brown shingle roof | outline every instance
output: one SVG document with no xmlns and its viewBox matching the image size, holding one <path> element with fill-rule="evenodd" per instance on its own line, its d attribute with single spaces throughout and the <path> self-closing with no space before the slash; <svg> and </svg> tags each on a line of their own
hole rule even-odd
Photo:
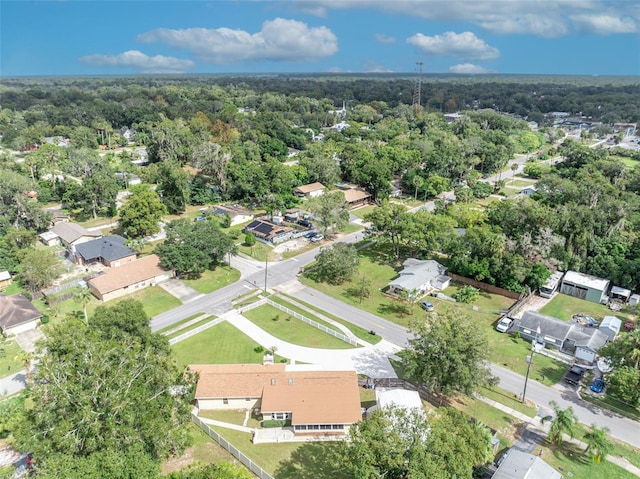
<svg viewBox="0 0 640 479">
<path fill-rule="evenodd" d="M 195 394 L 196 399 L 262 397 L 261 408 L 263 412 L 292 412 L 292 424 L 350 424 L 361 420 L 360 401 L 356 371 L 287 371 L 284 364 L 251 364 L 225 365 L 192 365 L 189 367 L 200 375 Z"/>
<path fill-rule="evenodd" d="M 350 203 L 362 200 L 371 197 L 369 193 L 363 190 L 354 188 L 354 189 L 343 190 L 346 203 Z"/>
<path fill-rule="evenodd" d="M 0 295 L 0 328 L 4 330 L 20 324 L 39 319 L 42 315 L 24 295 L 20 294 L 16 294 L 10 296 Z"/>
<path fill-rule="evenodd" d="M 108 293 L 132 284 L 151 279 L 168 271 L 161 267 L 159 257 L 154 254 L 133 261 L 118 267 L 109 269 L 105 274 L 89 280 L 88 283 L 102 294 Z"/>
<path fill-rule="evenodd" d="M 307 194 L 314 191 L 326 189 L 326 186 L 319 182 L 299 186 L 294 188 L 294 192 L 298 192 L 303 194 Z"/>
<path fill-rule="evenodd" d="M 50 229 L 67 243 L 72 243 L 82 237 L 84 236 L 100 238 L 103 235 L 98 231 L 90 231 L 78 224 L 69 222 L 59 222 Z"/>
</svg>

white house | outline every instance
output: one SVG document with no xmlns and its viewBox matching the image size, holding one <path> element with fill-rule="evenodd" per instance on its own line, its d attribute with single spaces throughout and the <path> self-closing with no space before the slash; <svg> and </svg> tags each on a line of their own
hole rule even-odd
<svg viewBox="0 0 640 479">
<path fill-rule="evenodd" d="M 433 290 L 444 290 L 449 286 L 451 278 L 445 275 L 446 269 L 444 266 L 433 260 L 420 260 L 413 258 L 409 258 L 403 263 L 404 269 L 400 272 L 400 276 L 388 284 L 388 293 L 392 295 L 401 295 L 403 291 L 409 294 L 416 292 L 421 295 Z"/>
<path fill-rule="evenodd" d="M 312 198 L 316 197 L 321 196 L 326 188 L 323 184 L 319 182 L 303 185 L 293 188 L 293 193 L 300 197 L 307 198 Z"/>
</svg>

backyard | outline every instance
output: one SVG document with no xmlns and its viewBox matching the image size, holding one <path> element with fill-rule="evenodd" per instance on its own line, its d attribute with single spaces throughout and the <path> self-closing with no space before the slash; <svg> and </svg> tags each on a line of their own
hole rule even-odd
<svg viewBox="0 0 640 479">
<path fill-rule="evenodd" d="M 600 322 L 604 316 L 611 315 L 616 316 L 623 320 L 631 319 L 632 314 L 622 311 L 612 311 L 607 306 L 560 293 L 558 293 L 540 311 L 540 313 L 567 321 L 571 321 L 571 315 L 578 313 L 585 313 Z"/>
</svg>

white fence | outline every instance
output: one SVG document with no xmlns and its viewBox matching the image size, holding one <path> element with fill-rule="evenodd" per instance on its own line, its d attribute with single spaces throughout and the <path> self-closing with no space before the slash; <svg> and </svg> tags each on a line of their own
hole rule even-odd
<svg viewBox="0 0 640 479">
<path fill-rule="evenodd" d="M 204 432 L 232 455 L 260 479 L 275 479 L 256 464 L 249 458 L 201 420 L 197 415 L 192 414 L 192 421 L 201 428 Z"/>
<path fill-rule="evenodd" d="M 202 325 L 188 331 L 184 333 L 173 338 L 169 339 L 169 344 L 172 345 L 195 335 L 205 330 L 214 326 L 224 320 L 221 318 L 217 318 Z"/>
<path fill-rule="evenodd" d="M 329 328 L 294 311 L 268 299 L 266 299 L 266 303 L 296 318 L 301 320 L 306 323 L 349 344 L 353 346 L 358 346 L 358 342 L 355 340 L 343 334 Z"/>
</svg>

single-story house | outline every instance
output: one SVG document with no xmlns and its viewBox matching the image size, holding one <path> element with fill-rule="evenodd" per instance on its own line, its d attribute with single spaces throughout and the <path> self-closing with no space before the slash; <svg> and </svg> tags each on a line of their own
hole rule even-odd
<svg viewBox="0 0 640 479">
<path fill-rule="evenodd" d="M 371 194 L 362 189 L 358 188 L 352 188 L 343 190 L 345 201 L 350 208 L 354 208 L 368 204 L 371 198 Z"/>
<path fill-rule="evenodd" d="M 76 264 L 85 265 L 95 263 L 100 263 L 107 267 L 116 267 L 129 262 L 136 260 L 136 252 L 125 245 L 126 239 L 118 235 L 111 235 L 105 237 L 79 244 L 76 247 Z"/>
<path fill-rule="evenodd" d="M 493 474 L 492 479 L 562 479 L 563 475 L 540 458 L 540 457 L 511 448 L 506 454 L 495 473 Z"/>
<path fill-rule="evenodd" d="M 598 350 L 609 342 L 609 336 L 599 329 L 574 322 L 563 321 L 556 318 L 531 311 L 524 312 L 521 319 L 515 319 L 513 330 L 517 330 L 524 339 L 541 342 L 560 351 L 574 356 L 578 359 L 590 364 L 594 363 Z"/>
<path fill-rule="evenodd" d="M 267 243 L 276 244 L 290 239 L 296 231 L 292 228 L 261 218 L 253 221 L 243 229 L 243 233 L 251 233 L 255 235 L 257 240 Z"/>
<path fill-rule="evenodd" d="M 355 371 L 324 371 L 308 365 L 260 364 L 209 364 L 207 365 L 190 365 L 190 369 L 200 374 L 195 393 L 195 399 L 200 410 L 231 409 L 252 409 L 262 415 L 263 420 L 284 420 L 286 425 L 291 427 L 296 436 L 344 436 L 352 425 L 362 419 L 357 375 Z"/>
<path fill-rule="evenodd" d="M 52 214 L 52 226 L 53 226 L 58 223 L 63 222 L 69 222 L 69 217 L 67 214 L 60 210 L 46 210 L 51 212 Z"/>
<path fill-rule="evenodd" d="M 52 247 L 56 246 L 60 244 L 60 239 L 58 235 L 52 231 L 46 231 L 39 234 L 40 242 L 47 246 Z"/>
<path fill-rule="evenodd" d="M 0 274 L 0 289 L 3 289 L 7 287 L 12 284 L 12 279 L 11 274 L 7 271 L 1 271 Z"/>
<path fill-rule="evenodd" d="M 607 299 L 607 292 L 610 284 L 609 280 L 573 271 L 567 271 L 562 281 L 560 292 L 596 303 L 605 303 Z"/>
<path fill-rule="evenodd" d="M 60 147 L 67 147 L 71 144 L 70 139 L 63 137 L 58 136 L 54 137 L 45 137 L 45 143 Z"/>
<path fill-rule="evenodd" d="M 135 138 L 135 131 L 131 129 L 127 128 L 120 128 L 118 131 L 119 134 L 126 139 L 128 143 L 133 143 Z"/>
<path fill-rule="evenodd" d="M 609 341 L 613 341 L 617 335 L 620 331 L 622 324 L 621 320 L 615 316 L 605 316 L 599 326 L 599 328 L 602 332 L 608 336 Z"/>
<path fill-rule="evenodd" d="M 526 195 L 526 196 L 530 196 L 534 194 L 537 190 L 536 186 L 535 185 L 531 185 L 525 187 L 520 190 L 520 193 Z"/>
<path fill-rule="evenodd" d="M 321 196 L 326 188 L 323 184 L 319 182 L 303 185 L 293 188 L 293 193 L 302 198 L 312 198 L 316 197 Z"/>
<path fill-rule="evenodd" d="M 220 216 L 226 214 L 231 218 L 231 226 L 233 226 L 244 223 L 250 221 L 254 218 L 254 214 L 250 211 L 236 204 L 229 204 L 227 205 L 221 205 L 215 206 L 213 210 L 212 215 L 216 216 Z"/>
<path fill-rule="evenodd" d="M 368 409 L 366 410 L 367 417 L 378 409 L 382 409 L 392 407 L 409 410 L 425 411 L 419 393 L 416 391 L 398 388 L 375 388 L 376 404 Z"/>
<path fill-rule="evenodd" d="M 94 295 L 101 300 L 106 301 L 129 294 L 149 286 L 153 286 L 174 276 L 174 272 L 163 268 L 160 264 L 160 260 L 157 255 L 153 254 L 148 256 L 126 263 L 116 268 L 110 268 L 103 274 L 89 280 L 87 284 Z"/>
<path fill-rule="evenodd" d="M 433 260 L 420 260 L 413 258 L 409 258 L 403 262 L 404 269 L 399 274 L 400 276 L 388 284 L 388 293 L 392 295 L 398 296 L 405 292 L 409 294 L 415 291 L 418 295 L 422 295 L 432 290 L 445 290 L 449 285 L 451 278 L 445 275 L 446 269 L 444 266 Z"/>
<path fill-rule="evenodd" d="M 0 328 L 5 335 L 12 335 L 21 333 L 28 330 L 35 329 L 42 315 L 23 294 L 18 294 L 7 296 L 0 294 Z"/>
<path fill-rule="evenodd" d="M 102 236 L 101 231 L 90 231 L 83 227 L 75 223 L 67 222 L 60 222 L 53 226 L 50 231 L 56 234 L 59 238 L 61 243 L 72 256 L 74 256 L 76 252 L 76 246 L 81 243 L 93 240 Z"/>
</svg>

